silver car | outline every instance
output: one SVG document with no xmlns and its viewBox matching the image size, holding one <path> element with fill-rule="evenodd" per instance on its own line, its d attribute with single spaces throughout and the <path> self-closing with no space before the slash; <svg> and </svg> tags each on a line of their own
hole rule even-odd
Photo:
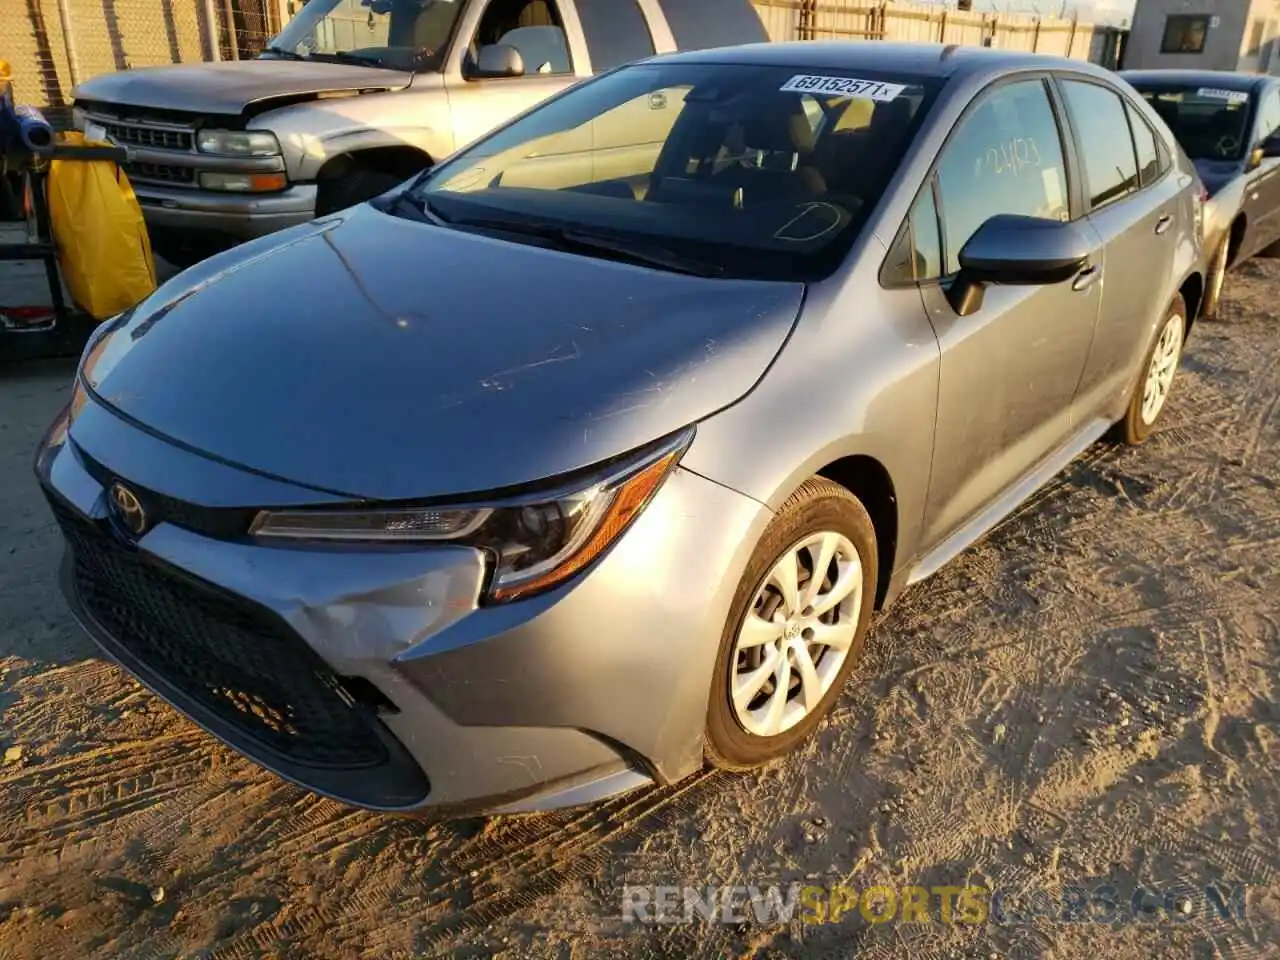
<svg viewBox="0 0 1280 960">
<path fill-rule="evenodd" d="M 879 44 L 760 45 L 659 57 L 580 84 L 377 201 L 229 251 L 183 274 L 103 329 L 86 349 L 70 404 L 43 441 L 36 468 L 69 545 L 62 583 L 76 617 L 110 655 L 201 726 L 281 776 L 354 805 L 401 812 L 524 811 L 591 801 L 648 783 L 677 781 L 708 763 L 743 770 L 779 757 L 815 730 L 855 670 L 871 614 L 966 548 L 1104 433 L 1136 445 L 1156 428 L 1204 289 L 1193 171 L 1138 94 L 1089 64 L 977 49 Z"/>
</svg>

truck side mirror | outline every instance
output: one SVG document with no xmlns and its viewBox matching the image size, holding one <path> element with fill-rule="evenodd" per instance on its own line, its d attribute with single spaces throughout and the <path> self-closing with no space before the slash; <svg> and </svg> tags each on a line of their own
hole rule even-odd
<svg viewBox="0 0 1280 960">
<path fill-rule="evenodd" d="M 477 62 L 471 75 L 478 78 L 506 78 L 523 76 L 526 71 L 522 56 L 516 48 L 503 44 L 483 45 L 479 50 Z"/>
</svg>

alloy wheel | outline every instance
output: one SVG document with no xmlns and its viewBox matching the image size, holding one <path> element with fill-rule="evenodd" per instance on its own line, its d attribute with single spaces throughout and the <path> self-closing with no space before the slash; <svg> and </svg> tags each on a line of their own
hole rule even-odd
<svg viewBox="0 0 1280 960">
<path fill-rule="evenodd" d="M 1184 322 L 1181 316 L 1175 313 L 1169 318 L 1159 337 L 1151 358 L 1146 378 L 1141 408 L 1142 421 L 1148 426 L 1153 425 L 1166 403 L 1179 362 L 1184 338 Z"/>
<path fill-rule="evenodd" d="M 789 730 L 816 709 L 838 676 L 855 640 L 864 586 L 863 569 L 857 550 L 848 538 L 831 530 L 809 535 L 784 552 L 765 577 L 737 633 L 730 676 L 730 698 L 736 720 L 748 734 L 769 738 Z"/>
</svg>

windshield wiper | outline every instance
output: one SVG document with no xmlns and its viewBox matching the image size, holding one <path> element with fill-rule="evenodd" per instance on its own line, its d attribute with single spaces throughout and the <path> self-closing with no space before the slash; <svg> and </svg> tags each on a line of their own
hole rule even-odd
<svg viewBox="0 0 1280 960">
<path fill-rule="evenodd" d="M 302 61 L 307 58 L 293 51 L 274 46 L 269 45 L 264 47 L 261 53 L 268 53 L 282 58 L 291 60 Z"/>
<path fill-rule="evenodd" d="M 725 272 L 722 266 L 683 256 L 664 247 L 641 241 L 603 235 L 576 229 L 500 219 L 459 218 L 447 221 L 453 226 L 489 230 L 532 237 L 546 241 L 563 250 L 605 256 L 609 259 L 658 268 L 672 272 L 705 277 L 721 276 Z"/>
<path fill-rule="evenodd" d="M 417 193 L 413 189 L 404 190 L 390 198 L 389 202 L 376 204 L 384 212 L 394 215 L 401 215 L 408 213 L 411 219 L 439 226 L 444 226 L 449 222 L 437 212 L 425 197 Z"/>
<path fill-rule="evenodd" d="M 310 53 L 305 59 L 324 62 L 332 62 L 370 67 L 381 67 L 384 62 L 381 57 L 364 56 L 341 51 L 337 52 Z"/>
</svg>

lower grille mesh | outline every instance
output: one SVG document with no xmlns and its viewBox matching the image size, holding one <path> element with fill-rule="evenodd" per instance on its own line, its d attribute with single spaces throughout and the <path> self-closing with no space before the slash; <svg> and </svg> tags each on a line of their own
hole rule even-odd
<svg viewBox="0 0 1280 960">
<path fill-rule="evenodd" d="M 147 667 L 182 693 L 259 743 L 300 765 L 351 769 L 385 764 L 388 752 L 373 726 L 381 721 L 353 700 L 331 669 L 295 634 L 268 614 L 211 587 L 202 586 L 150 560 L 114 538 L 108 531 L 54 502 L 54 511 L 73 552 L 75 586 L 80 602 L 103 629 Z"/>
</svg>

